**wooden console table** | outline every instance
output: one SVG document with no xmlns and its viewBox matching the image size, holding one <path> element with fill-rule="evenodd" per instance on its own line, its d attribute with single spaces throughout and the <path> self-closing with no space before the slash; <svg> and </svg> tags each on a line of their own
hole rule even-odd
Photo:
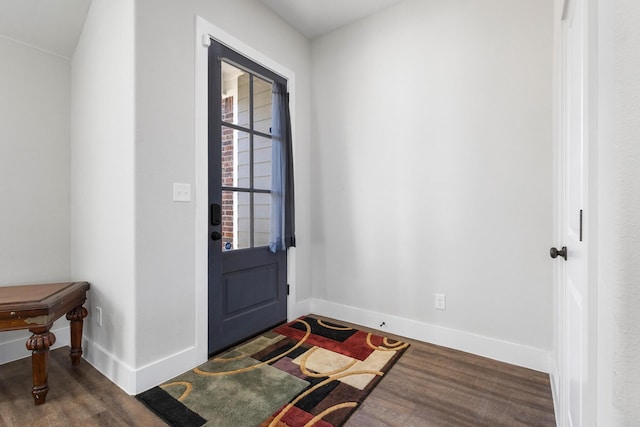
<svg viewBox="0 0 640 427">
<path fill-rule="evenodd" d="M 27 340 L 26 348 L 32 351 L 32 360 L 33 382 L 32 396 L 36 405 L 44 404 L 49 389 L 48 382 L 49 349 L 55 342 L 55 336 L 50 330 L 52 323 L 64 314 L 70 322 L 71 338 L 71 348 L 70 355 L 73 366 L 79 365 L 82 353 L 82 334 L 83 320 L 87 315 L 87 311 L 83 306 L 89 286 L 88 282 L 69 282 L 65 283 L 0 287 L 0 331 L 27 329 L 34 334 Z"/>
</svg>

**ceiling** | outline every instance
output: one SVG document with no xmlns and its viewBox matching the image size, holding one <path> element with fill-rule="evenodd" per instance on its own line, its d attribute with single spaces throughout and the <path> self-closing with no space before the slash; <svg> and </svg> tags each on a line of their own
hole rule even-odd
<svg viewBox="0 0 640 427">
<path fill-rule="evenodd" d="M 25 43 L 67 58 L 72 56 L 84 24 L 91 0 L 0 0 L 0 36 Z"/>
<path fill-rule="evenodd" d="M 91 0 L 0 0 L 0 36 L 28 44 L 67 58 L 72 57 L 84 24 Z M 270 8 L 292 26 L 309 38 L 317 37 L 397 3 L 403 0 L 258 0 Z"/>
<path fill-rule="evenodd" d="M 400 2 L 401 0 L 260 0 L 292 26 L 311 39 L 330 32 L 338 28 Z"/>
</svg>

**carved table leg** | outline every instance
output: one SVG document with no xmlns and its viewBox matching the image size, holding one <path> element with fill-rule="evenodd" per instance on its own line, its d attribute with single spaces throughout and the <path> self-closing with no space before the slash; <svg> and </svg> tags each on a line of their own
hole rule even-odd
<svg viewBox="0 0 640 427">
<path fill-rule="evenodd" d="M 88 314 L 87 310 L 82 306 L 78 306 L 67 313 L 66 318 L 70 321 L 71 339 L 71 345 L 70 356 L 73 366 L 77 366 L 80 362 L 81 356 L 83 354 L 82 347 L 82 338 L 83 320 Z"/>
<path fill-rule="evenodd" d="M 54 334 L 49 331 L 48 327 L 44 328 L 29 329 L 33 334 L 27 341 L 26 348 L 32 351 L 32 364 L 33 382 L 32 395 L 36 405 L 40 405 L 44 403 L 49 389 L 48 382 L 49 348 L 54 344 L 56 339 Z"/>
</svg>

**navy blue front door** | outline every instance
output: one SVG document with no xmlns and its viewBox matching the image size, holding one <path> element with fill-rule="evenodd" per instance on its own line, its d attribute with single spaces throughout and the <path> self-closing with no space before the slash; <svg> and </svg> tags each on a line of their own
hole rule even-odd
<svg viewBox="0 0 640 427">
<path fill-rule="evenodd" d="M 273 81 L 284 82 L 284 79 L 225 46 L 212 41 L 209 51 L 209 238 L 209 301 L 208 349 L 211 355 L 285 321 L 287 317 L 286 251 L 272 253 L 269 249 L 271 219 L 271 87 Z"/>
</svg>

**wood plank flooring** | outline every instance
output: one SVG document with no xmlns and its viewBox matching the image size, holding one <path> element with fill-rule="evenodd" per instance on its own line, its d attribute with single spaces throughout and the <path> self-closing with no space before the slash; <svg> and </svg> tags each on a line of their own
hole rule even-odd
<svg viewBox="0 0 640 427">
<path fill-rule="evenodd" d="M 336 322 L 404 341 L 408 341 L 411 345 L 403 355 L 346 423 L 344 427 L 400 426 L 404 427 L 467 426 L 556 426 L 549 378 L 547 374 L 435 345 L 416 341 L 340 321 Z"/>
<path fill-rule="evenodd" d="M 345 427 L 401 426 L 406 427 L 459 426 L 555 426 L 553 406 L 548 375 L 442 347 L 405 339 L 412 345 L 346 423 Z M 163 422 L 133 397 L 129 396 L 83 360 L 77 369 L 70 366 L 67 347 L 51 352 L 49 382 L 50 388 L 46 404 L 35 407 L 31 397 L 31 360 L 27 358 L 0 366 L 0 427 L 35 426 L 165 426 Z M 370 329 L 352 325 L 364 330 Z"/>
<path fill-rule="evenodd" d="M 32 382 L 30 357 L 9 363 L 0 366 L 0 427 L 79 426 L 165 426 L 166 424 L 159 419 L 134 397 L 128 395 L 84 360 L 76 367 L 71 366 L 68 346 L 50 352 L 49 379 L 49 390 L 45 404 L 35 407 L 31 394 Z"/>
</svg>

